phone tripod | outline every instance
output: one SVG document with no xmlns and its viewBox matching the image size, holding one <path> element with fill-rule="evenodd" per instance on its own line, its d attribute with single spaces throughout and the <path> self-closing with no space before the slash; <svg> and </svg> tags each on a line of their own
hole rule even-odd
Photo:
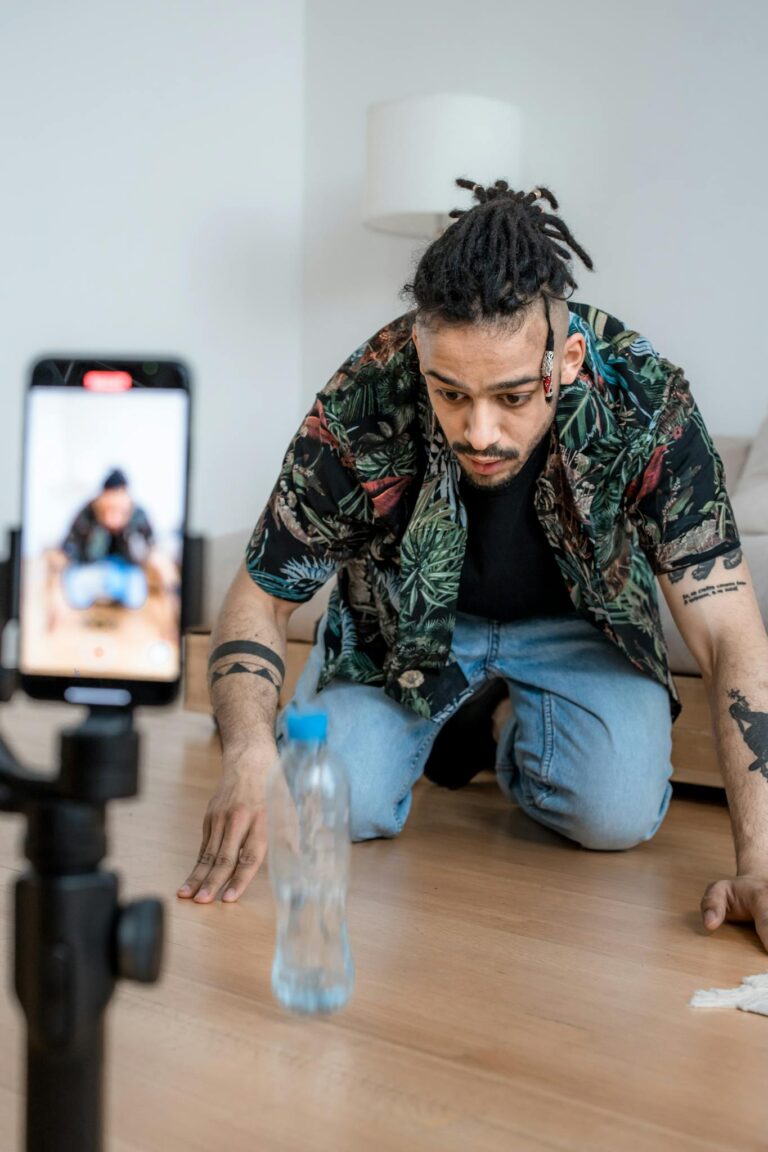
<svg viewBox="0 0 768 1152">
<path fill-rule="evenodd" d="M 159 900 L 146 899 L 119 906 L 117 876 L 98 867 L 106 853 L 105 808 L 108 801 L 135 795 L 138 787 L 139 739 L 129 710 L 92 709 L 82 724 L 61 734 L 58 777 L 46 779 L 22 770 L 5 743 L 0 740 L 0 809 L 24 813 L 28 824 L 24 850 L 30 867 L 15 883 L 15 987 L 27 1021 L 26 1152 L 103 1152 L 103 1111 L 104 1014 L 119 977 L 150 983 L 158 978 L 162 953 L 163 911 Z"/>
<path fill-rule="evenodd" d="M 92 707 L 83 723 L 60 734 L 58 776 L 47 777 L 25 770 L 0 736 L 0 811 L 22 813 L 27 823 L 24 851 L 30 866 L 15 882 L 14 986 L 26 1018 L 26 1071 L 25 1152 L 102 1152 L 104 1144 L 103 1076 L 105 1012 L 119 977 L 154 983 L 160 972 L 164 912 L 159 901 L 150 899 L 119 906 L 117 876 L 99 868 L 106 853 L 106 802 L 137 794 L 139 773 L 139 739 L 130 709 Z M 7 623 L 18 617 L 19 532 L 9 533 L 9 556 L 0 565 L 0 639 Z M 3 667 L 0 659 L 0 701 L 9 701 L 17 685 L 17 671 Z"/>
</svg>

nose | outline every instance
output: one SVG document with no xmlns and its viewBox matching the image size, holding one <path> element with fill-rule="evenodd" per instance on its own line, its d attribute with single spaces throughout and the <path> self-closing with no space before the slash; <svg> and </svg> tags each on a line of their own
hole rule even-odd
<svg viewBox="0 0 768 1152">
<path fill-rule="evenodd" d="M 467 417 L 467 421 L 464 434 L 466 442 L 477 451 L 483 451 L 499 440 L 499 432 L 494 405 L 482 401 L 474 403 Z"/>
</svg>

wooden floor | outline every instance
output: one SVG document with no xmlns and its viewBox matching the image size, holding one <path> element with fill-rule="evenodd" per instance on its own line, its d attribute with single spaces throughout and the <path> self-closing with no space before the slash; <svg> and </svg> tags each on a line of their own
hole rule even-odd
<svg viewBox="0 0 768 1152">
<path fill-rule="evenodd" d="M 200 820 L 218 770 L 209 717 L 174 712 L 139 716 L 146 737 L 142 796 L 111 807 L 113 857 L 123 875 L 125 895 L 162 894 L 168 901 L 169 941 L 164 980 L 156 989 L 123 984 L 110 1011 L 110 1116 L 112 1152 L 376 1152 L 380 1150 L 621 1152 L 768 1149 L 768 1018 L 732 1010 L 692 1010 L 686 1003 L 696 988 L 736 985 L 745 974 L 768 970 L 768 960 L 750 927 L 727 925 L 712 937 L 699 925 L 698 903 L 707 882 L 731 871 L 733 863 L 727 811 L 718 799 L 676 799 L 656 840 L 628 853 L 595 854 L 575 848 L 508 807 L 490 779 L 455 794 L 420 784 L 408 827 L 399 840 L 354 846 L 350 915 L 358 984 L 352 1004 L 336 1018 L 309 1020 L 283 1013 L 269 994 L 274 919 L 267 877 L 262 874 L 239 905 L 199 907 L 173 898 L 196 853 Z M 18 1149 L 20 1016 L 6 994 L 0 1003 L 0 1148 Z M 54 723 L 70 718 L 64 709 L 15 704 L 0 714 L 4 730 L 33 763 L 45 763 Z M 21 826 L 16 817 L 0 819 L 3 937 L 10 934 L 9 902 Z"/>
<path fill-rule="evenodd" d="M 25 642 L 26 663 L 29 668 L 43 669 L 50 675 L 70 676 L 76 667 L 81 676 L 98 676 L 115 666 L 138 679 L 173 677 L 178 666 L 176 613 L 178 596 L 152 588 L 144 605 L 139 609 L 130 609 L 100 602 L 87 609 L 73 609 L 65 604 L 61 608 L 61 617 L 53 631 L 48 631 L 47 614 L 49 603 L 45 580 L 46 568 L 44 556 L 29 562 Z"/>
</svg>

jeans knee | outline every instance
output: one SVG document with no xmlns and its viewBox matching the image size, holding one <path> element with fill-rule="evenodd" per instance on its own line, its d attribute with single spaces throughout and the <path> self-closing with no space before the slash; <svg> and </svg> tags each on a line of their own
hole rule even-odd
<svg viewBox="0 0 768 1152">
<path fill-rule="evenodd" d="M 630 849 L 652 838 L 658 829 L 665 815 L 672 789 L 668 785 L 663 797 L 650 804 L 646 802 L 633 804 L 629 802 L 619 810 L 600 809 L 587 811 L 579 814 L 574 822 L 572 837 L 585 849 L 596 851 L 622 851 Z"/>
<path fill-rule="evenodd" d="M 652 834 L 650 829 L 639 828 L 635 825 L 605 824 L 595 820 L 581 823 L 575 831 L 574 838 L 583 848 L 594 851 L 622 851 L 630 849 L 650 838 Z"/>
<path fill-rule="evenodd" d="M 398 804 L 392 801 L 378 791 L 353 782 L 350 791 L 350 839 L 354 842 L 380 838 L 392 838 L 397 836 L 401 831 L 410 806 L 410 795 Z"/>
</svg>

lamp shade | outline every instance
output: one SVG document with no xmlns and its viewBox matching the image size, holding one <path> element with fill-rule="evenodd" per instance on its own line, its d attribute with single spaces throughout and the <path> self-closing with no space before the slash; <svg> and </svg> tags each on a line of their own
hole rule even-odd
<svg viewBox="0 0 768 1152">
<path fill-rule="evenodd" d="M 486 185 L 505 178 L 513 188 L 519 184 L 521 161 L 521 117 L 518 108 L 504 101 L 472 95 L 444 94 L 372 104 L 367 113 L 367 177 L 363 219 L 372 228 L 406 236 L 431 237 L 445 222 L 449 211 L 457 206 L 456 178 L 462 176 Z"/>
</svg>

